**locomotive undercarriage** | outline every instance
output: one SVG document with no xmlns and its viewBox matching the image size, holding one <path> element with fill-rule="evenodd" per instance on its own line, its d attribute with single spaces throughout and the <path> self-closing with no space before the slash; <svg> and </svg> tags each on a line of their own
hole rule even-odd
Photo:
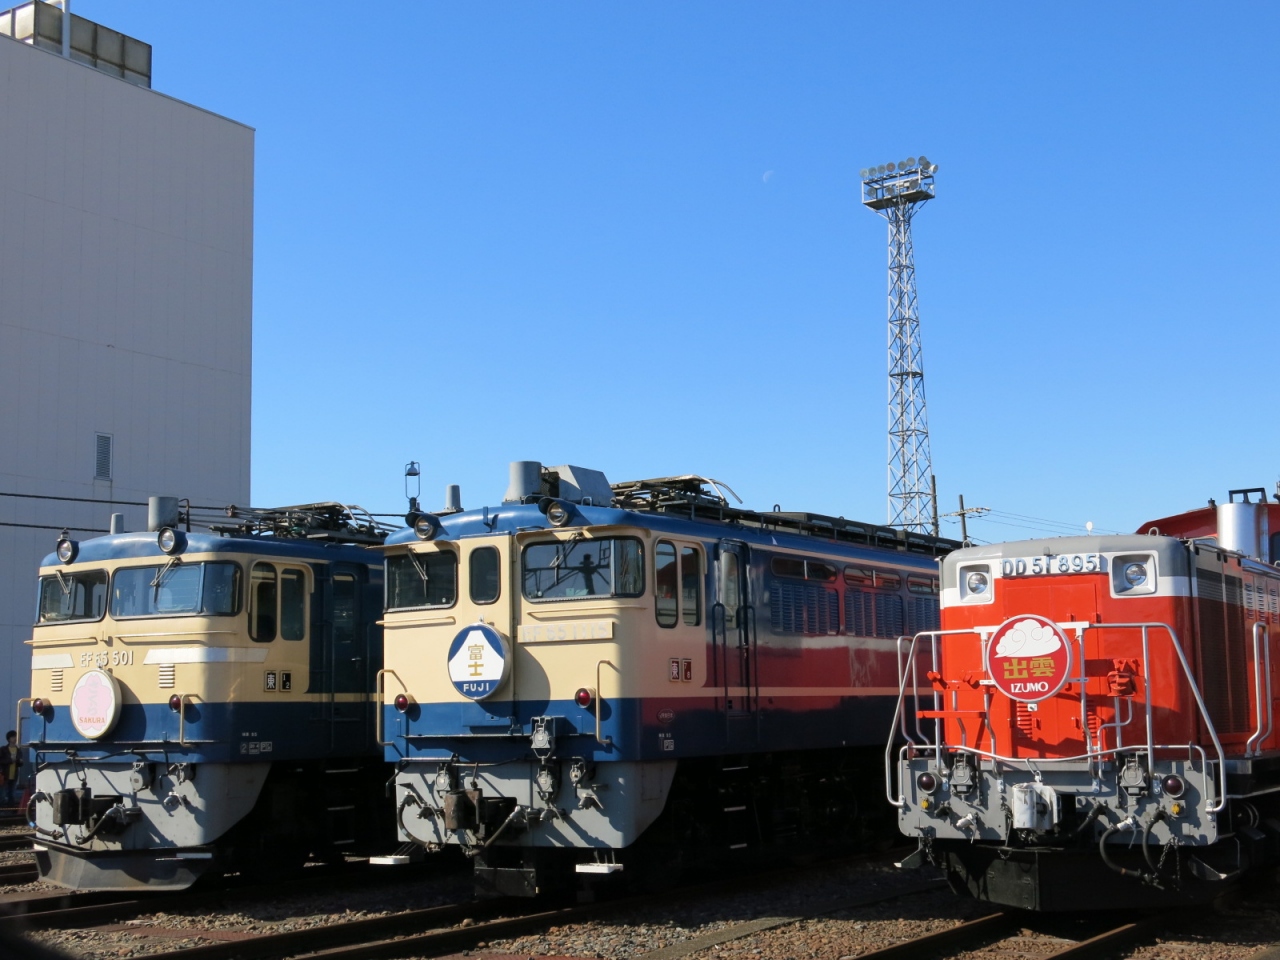
<svg viewBox="0 0 1280 960">
<path fill-rule="evenodd" d="M 310 856 L 339 856 L 346 850 L 366 850 L 389 839 L 368 835 L 382 801 L 383 764 L 352 760 L 276 764 L 154 763 L 133 757 L 93 760 L 76 757 L 41 767 L 28 813 L 36 832 L 36 860 L 42 879 L 79 890 L 182 890 L 208 873 L 249 872 L 265 876 L 281 874 L 299 866 Z"/>
<path fill-rule="evenodd" d="M 1280 859 L 1280 794 L 1259 793 L 1255 798 L 1240 797 L 1280 776 L 1276 761 L 1254 762 L 1250 780 L 1228 775 L 1229 798 L 1220 811 L 1211 810 L 1221 793 L 1218 765 L 1198 759 L 1160 760 L 1148 771 L 1144 754 L 1131 754 L 1091 765 L 1069 762 L 1039 762 L 1025 766 L 980 764 L 961 754 L 953 754 L 943 769 L 930 757 L 916 756 L 900 765 L 904 794 L 898 822 L 903 832 L 919 838 L 919 849 L 904 865 L 932 862 L 944 868 L 954 890 L 982 900 L 1043 911 L 1200 902 L 1222 893 L 1224 886 L 1251 869 Z"/>
<path fill-rule="evenodd" d="M 831 750 L 784 754 L 761 754 L 642 763 L 520 762 L 488 767 L 436 762 L 404 764 L 396 783 L 402 835 L 429 849 L 458 844 L 474 859 L 478 893 L 529 896 L 569 888 L 575 879 L 587 884 L 609 878 L 640 886 L 672 882 L 683 869 L 766 852 L 801 853 L 882 842 L 891 836 L 892 824 L 877 799 L 877 778 L 862 775 L 874 755 L 868 751 Z"/>
</svg>

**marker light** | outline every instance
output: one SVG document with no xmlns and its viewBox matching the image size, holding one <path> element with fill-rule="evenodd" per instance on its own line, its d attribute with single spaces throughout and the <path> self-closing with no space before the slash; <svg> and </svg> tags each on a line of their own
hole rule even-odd
<svg viewBox="0 0 1280 960">
<path fill-rule="evenodd" d="M 989 585 L 989 577 L 984 573 L 975 571 L 968 574 L 966 578 L 966 587 L 971 594 L 981 594 L 985 593 Z"/>
<path fill-rule="evenodd" d="M 64 538 L 58 540 L 56 546 L 56 554 L 60 562 L 66 564 L 70 564 L 75 560 L 78 553 L 78 542 Z"/>
<path fill-rule="evenodd" d="M 584 709 L 589 709 L 593 704 L 595 697 L 594 690 L 585 687 L 578 689 L 574 696 L 574 700 L 577 705 Z"/>
<path fill-rule="evenodd" d="M 33 699 L 31 707 L 34 714 L 39 715 L 43 715 L 47 710 L 49 705 L 42 698 L 38 698 L 34 700 Z"/>
<path fill-rule="evenodd" d="M 1145 563 L 1131 563 L 1126 565 L 1123 572 L 1125 580 L 1130 586 L 1138 586 L 1146 582 L 1147 578 L 1147 568 Z"/>
<path fill-rule="evenodd" d="M 175 712 L 181 712 L 183 704 L 182 698 L 179 694 L 174 694 L 169 699 L 168 704 L 171 710 Z"/>
<path fill-rule="evenodd" d="M 403 693 L 396 696 L 393 702 L 396 709 L 402 713 L 407 712 L 411 702 L 409 697 Z"/>
<path fill-rule="evenodd" d="M 185 546 L 185 537 L 178 531 L 170 527 L 163 527 L 158 531 L 157 540 L 157 545 L 162 552 L 169 555 L 179 553 Z"/>
<path fill-rule="evenodd" d="M 916 781 L 917 786 L 923 793 L 932 793 L 938 788 L 938 779 L 932 772 L 922 772 L 917 776 Z"/>
<path fill-rule="evenodd" d="M 1166 796 L 1173 798 L 1179 798 L 1185 793 L 1186 785 L 1184 780 L 1180 776 L 1171 774 L 1164 777 L 1161 782 L 1162 789 Z"/>
</svg>

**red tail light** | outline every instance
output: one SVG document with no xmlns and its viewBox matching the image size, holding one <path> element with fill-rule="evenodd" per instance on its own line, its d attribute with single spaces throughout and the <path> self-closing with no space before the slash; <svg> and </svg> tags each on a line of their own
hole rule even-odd
<svg viewBox="0 0 1280 960">
<path fill-rule="evenodd" d="M 49 705 L 42 699 L 38 698 L 32 701 L 32 710 L 35 715 L 43 715 Z"/>
<path fill-rule="evenodd" d="M 181 712 L 183 704 L 181 696 L 177 694 L 170 696 L 168 703 L 171 710 L 175 712 Z"/>
<path fill-rule="evenodd" d="M 589 688 L 580 688 L 575 694 L 574 699 L 576 704 L 583 709 L 589 709 L 593 704 L 595 697 L 594 691 Z"/>
<path fill-rule="evenodd" d="M 396 696 L 393 702 L 395 707 L 399 712 L 403 713 L 407 711 L 411 703 L 410 699 L 407 695 L 402 693 Z"/>
</svg>

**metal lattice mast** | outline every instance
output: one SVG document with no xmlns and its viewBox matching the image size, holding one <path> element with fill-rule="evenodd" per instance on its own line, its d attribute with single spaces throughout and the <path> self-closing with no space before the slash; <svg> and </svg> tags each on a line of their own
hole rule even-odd
<svg viewBox="0 0 1280 960">
<path fill-rule="evenodd" d="M 924 385 L 924 372 L 913 255 L 911 222 L 918 209 L 934 196 L 934 175 L 939 167 L 922 156 L 897 164 L 891 163 L 861 171 L 864 204 L 888 220 L 889 257 L 888 297 L 889 397 L 888 428 L 888 525 L 916 532 L 932 532 L 936 515 Z"/>
</svg>

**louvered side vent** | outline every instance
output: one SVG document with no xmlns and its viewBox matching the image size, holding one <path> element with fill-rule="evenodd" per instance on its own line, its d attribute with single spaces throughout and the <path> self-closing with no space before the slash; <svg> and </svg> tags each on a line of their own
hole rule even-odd
<svg viewBox="0 0 1280 960">
<path fill-rule="evenodd" d="M 175 687 L 175 666 L 172 664 L 163 664 L 159 666 L 159 687 L 169 689 Z"/>
<path fill-rule="evenodd" d="M 875 636 L 883 638 L 895 638 L 904 633 L 904 619 L 903 598 L 897 594 L 877 593 L 875 597 L 876 617 L 876 625 Z"/>
<path fill-rule="evenodd" d="M 1225 576 L 1223 580 L 1224 586 L 1224 606 L 1226 645 L 1229 662 L 1231 713 L 1231 728 L 1233 732 L 1245 732 L 1251 728 L 1249 717 L 1251 705 L 1252 681 L 1248 665 L 1248 653 L 1246 639 L 1244 600 L 1241 577 Z"/>
<path fill-rule="evenodd" d="M 1203 680 L 1203 693 L 1211 719 L 1220 732 L 1231 731 L 1232 724 L 1223 596 L 1223 579 L 1221 574 L 1213 570 L 1196 569 L 1197 612 L 1201 676 Z"/>
<path fill-rule="evenodd" d="M 1015 703 L 1015 722 L 1017 731 L 1019 735 L 1025 738 L 1029 738 L 1033 737 L 1035 716 L 1028 708 L 1026 703 L 1019 701 Z"/>
<path fill-rule="evenodd" d="M 771 587 L 770 619 L 772 628 L 777 632 L 795 634 L 818 635 L 836 634 L 839 628 L 839 597 L 837 593 L 816 584 L 799 582 L 795 583 L 774 580 Z"/>
<path fill-rule="evenodd" d="M 912 609 L 912 620 L 911 629 L 912 633 L 937 630 L 940 624 L 939 605 L 937 599 L 929 597 L 912 597 L 911 601 Z"/>
<path fill-rule="evenodd" d="M 863 591 L 855 589 L 845 588 L 845 629 L 848 634 L 861 637 L 872 637 L 872 607 L 870 595 Z"/>
<path fill-rule="evenodd" d="M 100 433 L 96 435 L 95 480 L 112 480 L 112 436 Z"/>
<path fill-rule="evenodd" d="M 63 669 L 55 669 L 50 672 L 51 686 L 51 691 L 57 693 L 63 691 Z"/>
</svg>

